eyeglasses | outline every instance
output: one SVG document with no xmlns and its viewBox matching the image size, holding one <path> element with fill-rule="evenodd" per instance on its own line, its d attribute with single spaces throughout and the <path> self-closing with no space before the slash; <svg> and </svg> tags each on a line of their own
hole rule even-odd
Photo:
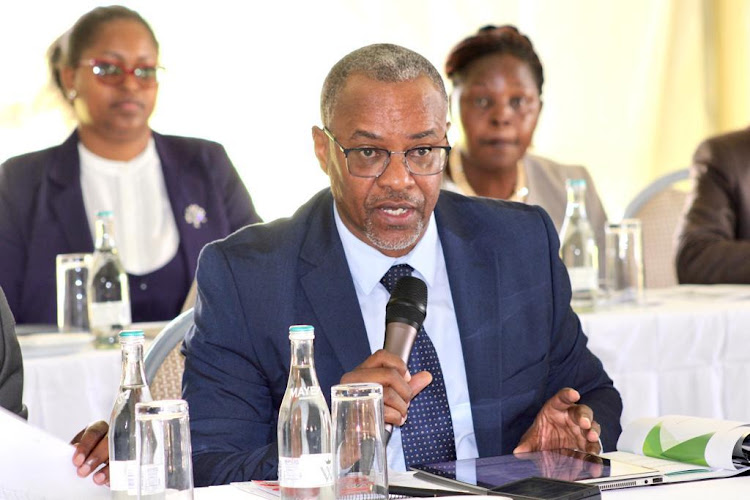
<svg viewBox="0 0 750 500">
<path fill-rule="evenodd" d="M 370 178 L 376 178 L 382 175 L 390 164 L 391 154 L 403 154 L 405 167 L 412 175 L 423 176 L 436 175 L 443 171 L 446 165 L 451 146 L 421 146 L 402 151 L 391 151 L 386 149 L 369 147 L 345 148 L 340 144 L 327 127 L 323 127 L 323 131 L 338 147 L 344 155 L 349 173 L 355 177 Z"/>
<path fill-rule="evenodd" d="M 158 77 L 164 68 L 154 65 L 140 65 L 128 68 L 119 63 L 95 59 L 83 62 L 78 66 L 87 66 L 91 68 L 93 73 L 101 83 L 111 86 L 116 86 L 120 85 L 124 82 L 127 75 L 133 75 L 141 88 L 147 88 L 154 87 L 158 82 Z"/>
</svg>

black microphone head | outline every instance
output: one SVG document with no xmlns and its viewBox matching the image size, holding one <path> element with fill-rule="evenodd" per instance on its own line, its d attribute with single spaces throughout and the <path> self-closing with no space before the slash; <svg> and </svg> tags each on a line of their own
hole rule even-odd
<svg viewBox="0 0 750 500">
<path fill-rule="evenodd" d="M 393 288 L 390 298 L 386 307 L 386 324 L 393 322 L 397 322 L 406 323 L 411 325 L 419 331 L 426 316 L 427 294 L 427 286 L 422 280 L 413 276 L 405 276 L 400 279 Z"/>
</svg>

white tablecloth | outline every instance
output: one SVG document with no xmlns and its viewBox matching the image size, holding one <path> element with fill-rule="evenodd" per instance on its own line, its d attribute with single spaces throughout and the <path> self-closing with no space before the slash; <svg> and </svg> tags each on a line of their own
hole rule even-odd
<svg viewBox="0 0 750 500">
<path fill-rule="evenodd" d="M 599 357 L 624 399 L 623 424 L 641 416 L 656 416 L 673 413 L 750 421 L 750 323 L 750 286 L 681 287 L 648 291 L 645 306 L 604 309 L 579 315 L 591 349 Z M 42 357 L 25 357 L 24 401 L 29 408 L 29 422 L 63 439 L 69 439 L 89 422 L 99 419 L 108 419 L 119 382 L 120 371 L 119 350 L 101 351 L 90 349 L 71 354 Z"/>
<path fill-rule="evenodd" d="M 583 328 L 589 338 L 589 347 L 601 360 L 623 398 L 623 424 L 640 417 L 652 417 L 673 413 L 735 420 L 750 421 L 750 302 L 750 286 L 685 286 L 647 291 L 645 305 L 604 309 L 580 315 Z"/>
<path fill-rule="evenodd" d="M 119 348 L 109 349 L 94 349 L 90 344 L 65 352 L 65 348 L 49 346 L 31 348 L 22 335 L 20 339 L 24 361 L 24 383 L 23 400 L 29 411 L 28 421 L 34 426 L 45 430 L 58 438 L 68 441 L 79 431 L 92 422 L 98 420 L 108 421 L 119 386 L 121 371 L 121 356 Z M 147 341 L 158 333 L 165 322 L 132 325 L 146 331 Z"/>
<path fill-rule="evenodd" d="M 55 436 L 67 441 L 88 424 L 96 420 L 108 421 L 119 385 L 121 366 L 119 350 L 96 350 L 89 348 L 76 353 L 46 357 L 30 357 L 24 359 L 24 394 L 23 399 L 29 411 L 29 422 L 36 427 L 42 428 Z"/>
</svg>

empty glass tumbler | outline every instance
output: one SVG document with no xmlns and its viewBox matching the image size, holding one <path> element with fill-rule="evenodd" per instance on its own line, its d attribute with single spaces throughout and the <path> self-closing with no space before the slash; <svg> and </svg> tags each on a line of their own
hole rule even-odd
<svg viewBox="0 0 750 500">
<path fill-rule="evenodd" d="M 136 435 L 137 485 L 138 499 L 178 499 L 182 500 L 193 499 L 193 482 L 188 407 L 187 401 L 182 400 L 160 400 L 136 404 Z"/>
<path fill-rule="evenodd" d="M 624 219 L 619 223 L 609 223 L 605 229 L 605 283 L 607 296 L 609 304 L 632 303 L 637 304 L 643 302 L 644 288 L 644 272 L 642 250 L 642 239 L 641 222 L 637 219 Z"/>
<path fill-rule="evenodd" d="M 333 465 L 337 499 L 363 500 L 388 498 L 388 487 L 384 424 L 383 390 L 380 384 L 372 383 L 339 384 L 332 387 Z"/>
<path fill-rule="evenodd" d="M 56 256 L 56 285 L 57 307 L 57 320 L 58 330 L 62 332 L 68 332 L 85 331 L 89 329 L 87 302 L 87 285 L 88 275 L 91 264 L 92 253 L 72 253 L 70 254 L 60 254 Z"/>
</svg>

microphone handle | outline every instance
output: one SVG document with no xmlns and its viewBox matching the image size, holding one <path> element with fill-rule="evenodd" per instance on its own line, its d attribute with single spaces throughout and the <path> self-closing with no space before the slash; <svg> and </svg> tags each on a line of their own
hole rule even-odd
<svg viewBox="0 0 750 500">
<path fill-rule="evenodd" d="M 389 352 L 397 355 L 406 363 L 408 363 L 409 356 L 418 332 L 416 328 L 408 323 L 394 322 L 386 323 L 384 349 Z M 386 446 L 389 441 L 393 428 L 392 424 L 385 424 L 385 440 Z"/>
</svg>

